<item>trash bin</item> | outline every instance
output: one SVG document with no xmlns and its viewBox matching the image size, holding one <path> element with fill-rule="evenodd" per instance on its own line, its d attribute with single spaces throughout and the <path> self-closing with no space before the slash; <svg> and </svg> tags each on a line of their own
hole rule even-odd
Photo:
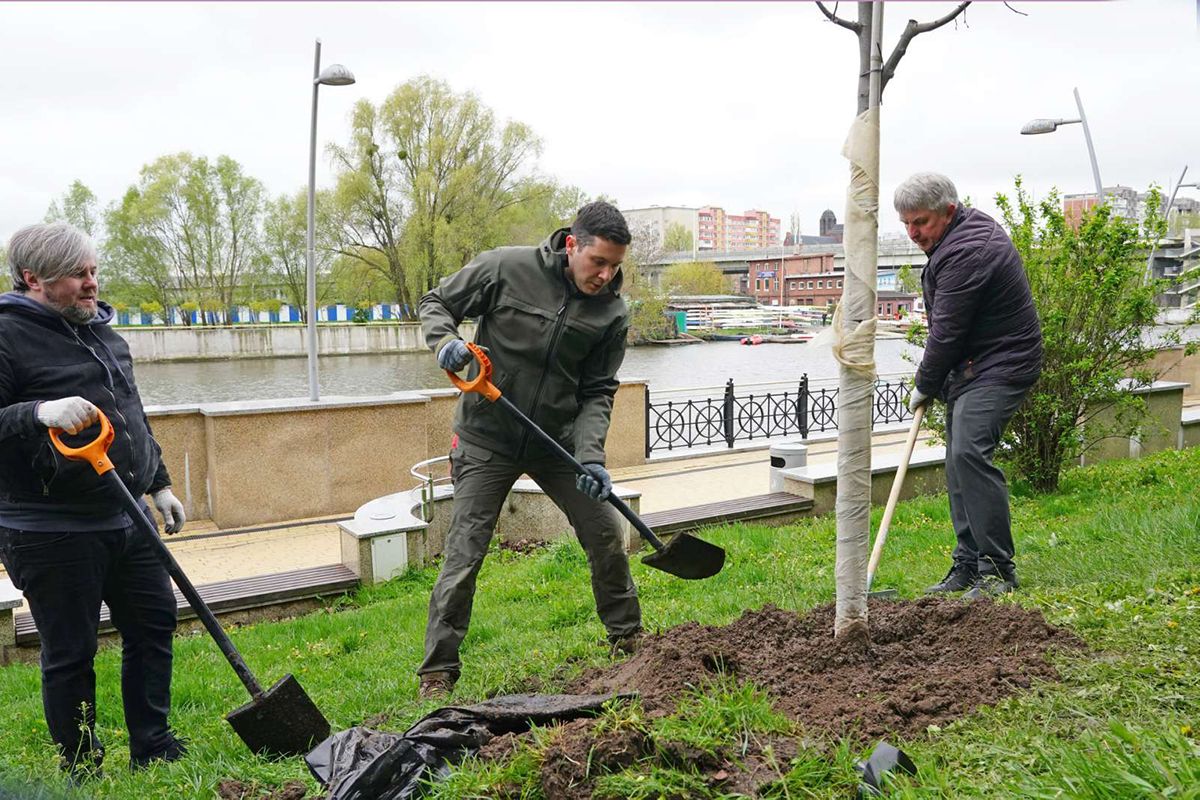
<svg viewBox="0 0 1200 800">
<path fill-rule="evenodd" d="M 782 442 L 771 446 L 769 450 L 770 460 L 770 484 L 769 491 L 774 492 L 785 492 L 783 470 L 807 466 L 807 446 L 799 442 Z"/>
</svg>

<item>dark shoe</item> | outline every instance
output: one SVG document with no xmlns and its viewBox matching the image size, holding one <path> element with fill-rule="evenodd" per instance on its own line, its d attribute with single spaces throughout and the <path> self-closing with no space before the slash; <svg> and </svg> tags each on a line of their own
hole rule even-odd
<svg viewBox="0 0 1200 800">
<path fill-rule="evenodd" d="M 924 594 L 944 594 L 968 590 L 974 586 L 979 576 L 975 569 L 965 564 L 955 562 L 941 582 L 927 588 Z"/>
<path fill-rule="evenodd" d="M 101 768 L 104 758 L 104 747 L 98 747 L 73 758 L 63 757 L 58 767 L 67 774 L 67 781 L 73 786 L 79 787 L 90 781 L 97 781 L 104 776 L 104 772 Z"/>
<path fill-rule="evenodd" d="M 994 599 L 1006 594 L 1012 593 L 1017 587 L 1017 582 L 1015 576 L 1010 579 L 994 574 L 980 575 L 973 587 L 963 595 L 961 599 L 970 601 L 985 598 Z"/>
<path fill-rule="evenodd" d="M 643 643 L 645 638 L 643 631 L 639 630 L 628 634 L 609 638 L 610 649 L 610 656 L 615 657 L 622 655 L 631 655 L 637 652 Z"/>
<path fill-rule="evenodd" d="M 139 771 L 148 767 L 157 762 L 171 763 L 180 760 L 187 754 L 188 750 L 186 741 L 180 738 L 172 736 L 170 743 L 164 748 L 158 752 L 148 756 L 131 756 L 130 763 L 130 771 Z"/>
<path fill-rule="evenodd" d="M 453 690 L 459 677 L 449 672 L 439 671 L 422 674 L 420 678 L 420 684 L 418 694 L 420 699 L 425 700 L 447 698 Z"/>
</svg>

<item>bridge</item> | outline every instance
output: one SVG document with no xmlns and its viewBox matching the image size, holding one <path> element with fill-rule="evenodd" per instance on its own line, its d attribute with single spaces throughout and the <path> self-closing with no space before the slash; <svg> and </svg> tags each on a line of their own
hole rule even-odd
<svg viewBox="0 0 1200 800">
<path fill-rule="evenodd" d="M 781 246 L 733 251 L 720 251 L 708 250 L 671 252 L 662 254 L 656 259 L 642 266 L 643 274 L 655 285 L 661 285 L 661 278 L 667 267 L 673 264 L 697 261 L 714 263 L 724 274 L 733 276 L 749 274 L 749 262 L 784 258 L 797 255 L 809 255 L 834 254 L 834 271 L 840 272 L 845 270 L 844 244 L 804 244 L 797 246 Z M 881 236 L 878 241 L 878 268 L 883 269 L 897 269 L 906 265 L 920 267 L 926 263 L 926 255 L 905 236 Z"/>
</svg>

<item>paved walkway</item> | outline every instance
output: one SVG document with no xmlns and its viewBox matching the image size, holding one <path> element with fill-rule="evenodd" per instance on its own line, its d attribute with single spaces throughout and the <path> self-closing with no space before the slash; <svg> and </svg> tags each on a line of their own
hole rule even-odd
<svg viewBox="0 0 1200 800">
<path fill-rule="evenodd" d="M 189 521 L 181 533 L 165 538 L 172 552 L 193 583 L 200 584 L 340 562 L 341 558 L 337 517 L 312 520 L 296 520 L 269 526 L 221 531 L 209 520 Z M 766 448 L 717 451 L 693 457 L 657 459 L 643 465 L 613 470 L 614 482 L 641 491 L 641 511 L 646 513 L 767 493 L 769 489 L 769 455 Z M 882 454 L 902 449 L 907 431 L 898 430 L 875 435 L 875 453 Z M 809 463 L 836 460 L 836 440 L 810 442 Z M 353 515 L 353 509 L 346 510 L 345 519 Z"/>
</svg>

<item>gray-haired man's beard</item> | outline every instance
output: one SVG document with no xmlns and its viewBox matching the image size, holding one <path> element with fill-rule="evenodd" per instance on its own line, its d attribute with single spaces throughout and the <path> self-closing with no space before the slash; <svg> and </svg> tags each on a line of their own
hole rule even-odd
<svg viewBox="0 0 1200 800">
<path fill-rule="evenodd" d="M 64 318 L 69 322 L 73 324 L 80 325 L 88 323 L 95 318 L 97 311 L 94 309 L 87 309 L 74 305 L 69 305 L 58 309 Z"/>
</svg>

